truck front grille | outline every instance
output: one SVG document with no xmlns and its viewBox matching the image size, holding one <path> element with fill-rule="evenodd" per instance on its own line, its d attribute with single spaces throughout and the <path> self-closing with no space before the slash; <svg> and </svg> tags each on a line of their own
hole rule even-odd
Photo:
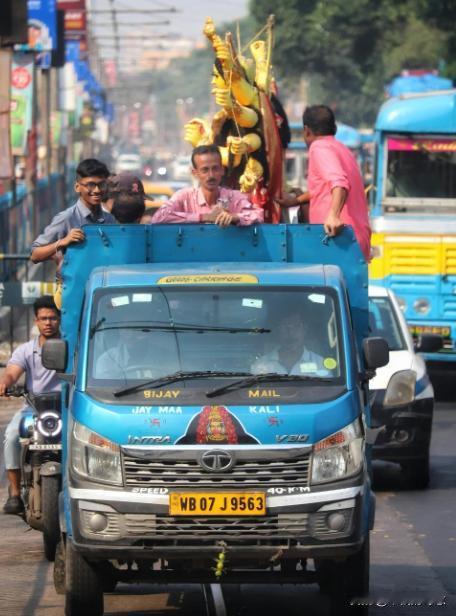
<svg viewBox="0 0 456 616">
<path fill-rule="evenodd" d="M 245 517 L 223 518 L 210 517 L 184 518 L 161 516 L 140 516 L 126 514 L 125 519 L 125 528 L 129 536 L 139 535 L 143 537 L 150 537 L 155 540 L 168 539 L 183 541 L 194 541 L 198 543 L 223 539 L 254 540 L 264 538 L 284 539 L 301 537 L 307 534 L 308 520 L 308 514 L 296 514 L 246 518 Z"/>
<path fill-rule="evenodd" d="M 277 458 L 267 459 L 237 459 L 234 467 L 227 472 L 219 473 L 210 473 L 203 470 L 196 459 L 146 459 L 127 455 L 123 456 L 125 481 L 127 486 L 144 487 L 167 487 L 171 489 L 182 488 L 222 488 L 242 488 L 301 485 L 307 487 L 309 480 L 309 466 L 310 458 L 308 452 L 297 456 L 281 457 L 280 452 L 275 451 Z"/>
</svg>

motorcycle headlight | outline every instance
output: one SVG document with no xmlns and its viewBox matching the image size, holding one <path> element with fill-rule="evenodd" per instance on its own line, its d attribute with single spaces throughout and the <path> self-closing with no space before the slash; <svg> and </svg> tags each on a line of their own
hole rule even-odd
<svg viewBox="0 0 456 616">
<path fill-rule="evenodd" d="M 359 421 L 357 420 L 337 432 L 322 440 L 316 443 L 313 448 L 311 482 L 313 484 L 318 484 L 343 479 L 355 474 L 360 470 L 363 463 L 363 440 L 361 427 Z"/>
<path fill-rule="evenodd" d="M 116 444 L 92 431 L 81 424 L 75 421 L 72 434 L 72 448 L 71 457 L 73 470 L 79 475 L 104 482 L 118 485 L 122 485 L 122 473 L 121 464 L 120 447 Z"/>
<path fill-rule="evenodd" d="M 40 434 L 46 438 L 52 438 L 56 437 L 61 433 L 62 429 L 62 421 L 60 416 L 57 412 L 49 410 L 50 411 L 45 411 L 39 414 L 36 425 L 37 429 Z"/>
<path fill-rule="evenodd" d="M 387 387 L 383 404 L 386 407 L 398 406 L 408 404 L 414 400 L 416 379 L 416 372 L 412 370 L 402 370 L 393 374 L 390 379 Z"/>
</svg>

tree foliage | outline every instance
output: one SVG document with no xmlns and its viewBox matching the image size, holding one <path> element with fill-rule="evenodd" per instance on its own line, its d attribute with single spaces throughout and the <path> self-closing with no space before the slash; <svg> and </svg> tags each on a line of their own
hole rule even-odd
<svg viewBox="0 0 456 616">
<path fill-rule="evenodd" d="M 382 100 L 385 83 L 404 68 L 437 68 L 444 58 L 447 63 L 447 71 L 452 72 L 452 56 L 456 57 L 456 37 L 453 33 L 453 26 L 456 15 L 456 0 L 361 0 L 282 0 L 279 4 L 274 0 L 251 0 L 250 10 L 258 25 L 262 24 L 270 13 L 276 15 L 274 62 L 277 74 L 290 89 L 304 74 L 315 87 L 310 89 L 318 93 L 321 101 L 336 107 L 339 117 L 350 123 L 371 123 Z"/>
</svg>

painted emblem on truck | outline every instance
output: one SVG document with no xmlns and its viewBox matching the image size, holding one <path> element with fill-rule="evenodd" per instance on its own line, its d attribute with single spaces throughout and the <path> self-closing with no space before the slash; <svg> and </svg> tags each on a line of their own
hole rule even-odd
<svg viewBox="0 0 456 616">
<path fill-rule="evenodd" d="M 184 435 L 176 441 L 176 444 L 237 444 L 258 443 L 258 440 L 246 432 L 244 428 L 240 422 L 226 407 L 217 405 L 212 405 L 203 407 L 200 413 L 193 417 L 188 426 Z"/>
</svg>

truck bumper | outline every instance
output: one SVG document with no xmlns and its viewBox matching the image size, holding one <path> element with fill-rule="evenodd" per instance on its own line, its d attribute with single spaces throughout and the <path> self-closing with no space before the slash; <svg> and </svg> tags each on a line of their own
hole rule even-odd
<svg viewBox="0 0 456 616">
<path fill-rule="evenodd" d="M 267 515 L 254 517 L 173 517 L 168 514 L 168 496 L 136 494 L 115 490 L 70 489 L 73 545 L 90 560 L 153 560 L 164 557 L 170 561 L 181 559 L 209 560 L 219 553 L 223 544 L 229 556 L 231 565 L 248 561 L 266 564 L 273 560 L 296 558 L 343 558 L 358 550 L 373 523 L 374 499 L 368 483 L 361 485 L 353 485 L 337 489 L 328 489 L 296 495 L 267 497 Z"/>
</svg>

